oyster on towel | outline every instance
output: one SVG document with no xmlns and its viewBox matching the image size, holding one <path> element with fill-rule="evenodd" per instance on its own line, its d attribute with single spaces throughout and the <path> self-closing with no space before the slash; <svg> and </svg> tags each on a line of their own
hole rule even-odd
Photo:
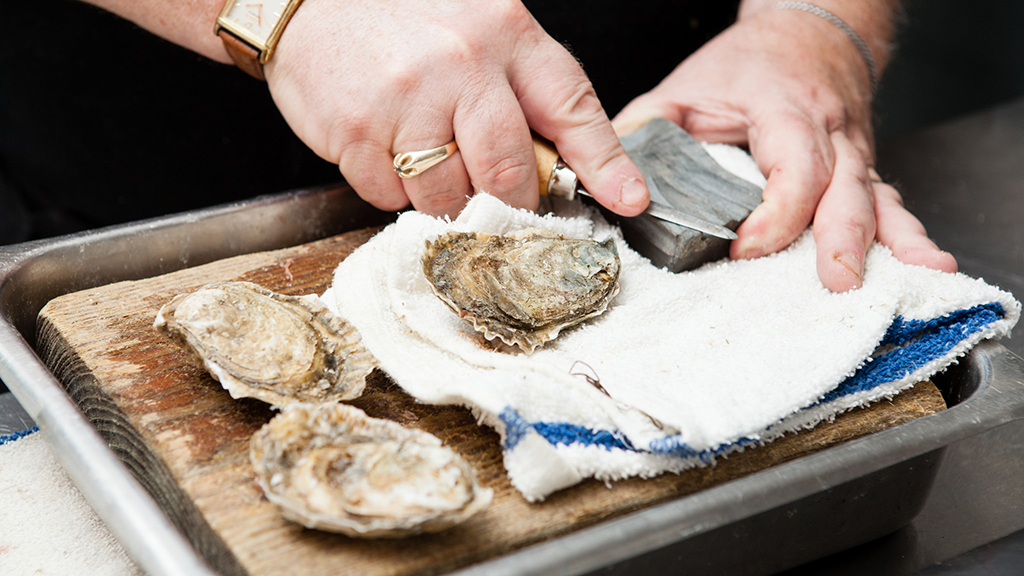
<svg viewBox="0 0 1024 576">
<path fill-rule="evenodd" d="M 358 408 L 337 403 L 316 404 L 295 403 L 286 407 L 250 439 L 250 457 L 260 485 L 269 500 L 280 507 L 285 518 L 313 528 L 364 538 L 396 538 L 424 532 L 438 532 L 462 522 L 487 506 L 492 498 L 492 489 L 480 487 L 472 467 L 436 437 L 423 431 L 405 428 L 391 421 L 371 418 Z"/>
<path fill-rule="evenodd" d="M 354 327 L 331 312 L 317 300 L 281 295 L 248 282 L 224 282 L 207 285 L 195 292 L 177 296 L 159 310 L 154 326 L 181 339 L 197 352 L 210 372 L 234 398 L 252 397 L 276 406 L 282 406 L 296 401 L 317 402 L 354 399 L 363 393 L 366 377 L 376 365 L 376 359 L 363 347 L 360 336 Z"/>
<path fill-rule="evenodd" d="M 438 297 L 488 339 L 499 338 L 508 345 L 517 344 L 529 354 L 538 346 L 556 337 L 562 329 L 577 324 L 602 313 L 617 292 L 620 263 L 613 237 L 601 242 L 588 239 L 569 239 L 551 232 L 533 229 L 509 235 L 478 233 L 448 232 L 427 245 L 422 261 L 425 274 Z"/>
</svg>

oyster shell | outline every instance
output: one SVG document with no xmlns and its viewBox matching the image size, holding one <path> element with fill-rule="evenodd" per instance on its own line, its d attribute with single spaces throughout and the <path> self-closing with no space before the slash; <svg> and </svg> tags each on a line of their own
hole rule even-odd
<svg viewBox="0 0 1024 576">
<path fill-rule="evenodd" d="M 153 326 L 181 339 L 197 352 L 210 372 L 234 398 L 253 397 L 278 407 L 296 401 L 319 402 L 357 398 L 365 388 L 365 377 L 376 366 L 376 360 L 362 345 L 360 336 L 354 327 L 332 313 L 317 300 L 281 295 L 248 282 L 224 282 L 207 285 L 195 292 L 177 296 L 159 311 Z"/>
<path fill-rule="evenodd" d="M 548 231 L 526 230 L 512 235 L 448 232 L 427 245 L 422 261 L 425 275 L 439 298 L 489 339 L 499 338 L 508 345 L 516 344 L 527 353 L 558 335 L 560 331 L 602 313 L 617 292 L 620 263 L 613 237 L 603 241 L 568 239 Z"/>
<path fill-rule="evenodd" d="M 369 417 L 357 408 L 337 403 L 317 404 L 295 403 L 286 407 L 250 439 L 250 457 L 260 485 L 269 500 L 281 508 L 284 517 L 309 527 L 364 538 L 395 538 L 425 532 L 437 532 L 462 522 L 488 505 L 492 497 L 492 490 L 478 485 L 473 468 L 435 436 L 419 430 L 405 428 L 394 422 Z"/>
</svg>

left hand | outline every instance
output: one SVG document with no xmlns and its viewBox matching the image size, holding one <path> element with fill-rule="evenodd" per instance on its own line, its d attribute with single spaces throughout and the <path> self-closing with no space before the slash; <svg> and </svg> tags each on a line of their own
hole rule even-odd
<svg viewBox="0 0 1024 576">
<path fill-rule="evenodd" d="M 484 190 L 514 207 L 536 209 L 538 202 L 538 174 L 530 129 L 553 141 L 597 201 L 617 214 L 632 216 L 643 212 L 649 200 L 642 174 L 627 155 L 582 68 L 567 50 L 547 34 L 519 0 L 448 0 L 431 2 L 425 18 L 409 18 L 422 12 L 423 3 L 417 0 L 306 0 L 292 18 L 266 68 L 267 84 L 282 115 L 302 141 L 323 158 L 338 165 L 347 181 L 363 199 L 383 210 L 397 210 L 409 205 L 427 214 L 457 216 L 475 190 Z M 432 148 L 455 140 L 459 147 L 452 157 L 414 179 L 400 179 L 391 162 L 397 152 Z"/>
<path fill-rule="evenodd" d="M 817 273 L 824 286 L 839 293 L 862 285 L 865 252 L 874 238 L 890 248 L 899 260 L 949 272 L 957 271 L 955 259 L 932 243 L 920 222 L 904 208 L 897 190 L 881 182 L 873 168 L 874 154 L 870 112 L 871 92 L 866 65 L 850 40 L 827 21 L 810 14 L 784 10 L 763 10 L 740 20 L 685 61 L 656 88 L 632 101 L 612 122 L 620 134 L 629 133 L 656 116 L 674 121 L 699 140 L 747 146 L 768 180 L 761 205 L 741 224 L 729 253 L 734 258 L 753 258 L 773 253 L 789 245 L 812 221 L 817 248 Z"/>
</svg>

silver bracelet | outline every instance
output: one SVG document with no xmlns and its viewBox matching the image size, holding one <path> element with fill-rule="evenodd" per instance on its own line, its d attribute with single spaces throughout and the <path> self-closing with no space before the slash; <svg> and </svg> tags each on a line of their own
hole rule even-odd
<svg viewBox="0 0 1024 576">
<path fill-rule="evenodd" d="M 871 85 L 871 89 L 873 93 L 878 81 L 878 73 L 876 64 L 870 49 L 860 35 L 841 19 L 828 11 L 810 3 L 791 1 L 781 1 L 772 3 L 771 8 L 777 10 L 797 10 L 807 12 L 823 18 L 838 28 L 853 42 L 866 64 L 868 69 Z"/>
</svg>

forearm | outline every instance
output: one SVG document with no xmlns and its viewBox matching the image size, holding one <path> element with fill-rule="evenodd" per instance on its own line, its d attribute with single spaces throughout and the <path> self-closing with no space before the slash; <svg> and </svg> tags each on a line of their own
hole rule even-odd
<svg viewBox="0 0 1024 576">
<path fill-rule="evenodd" d="M 83 0 L 122 17 L 161 37 L 219 62 L 231 63 L 231 59 L 225 50 L 221 41 L 213 32 L 215 22 L 224 0 Z"/>
<path fill-rule="evenodd" d="M 872 54 L 879 74 L 883 71 L 891 56 L 894 22 L 900 0 L 812 0 L 810 3 L 830 12 L 850 26 L 866 43 Z M 739 12 L 739 19 L 747 18 L 771 9 L 776 0 L 742 0 Z M 816 18 L 810 14 L 806 14 L 807 17 Z M 831 25 L 823 20 L 822 24 Z"/>
</svg>

